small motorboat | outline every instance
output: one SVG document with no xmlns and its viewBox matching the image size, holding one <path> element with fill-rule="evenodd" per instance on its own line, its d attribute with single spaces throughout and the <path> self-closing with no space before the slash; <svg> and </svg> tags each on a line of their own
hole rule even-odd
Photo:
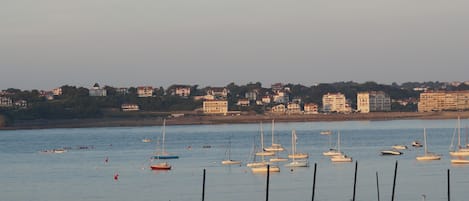
<svg viewBox="0 0 469 201">
<path fill-rule="evenodd" d="M 141 140 L 143 141 L 141 142 L 148 143 L 152 141 L 150 138 L 145 138 Z"/>
<path fill-rule="evenodd" d="M 392 146 L 393 149 L 400 150 L 406 150 L 407 148 L 407 146 L 405 145 L 396 145 Z"/>
<path fill-rule="evenodd" d="M 383 155 L 401 155 L 404 153 L 400 151 L 395 149 L 390 149 L 392 150 L 383 150 L 380 152 L 382 156 Z"/>
<path fill-rule="evenodd" d="M 423 145 L 418 141 L 413 141 L 412 144 L 413 147 L 422 147 Z"/>
</svg>

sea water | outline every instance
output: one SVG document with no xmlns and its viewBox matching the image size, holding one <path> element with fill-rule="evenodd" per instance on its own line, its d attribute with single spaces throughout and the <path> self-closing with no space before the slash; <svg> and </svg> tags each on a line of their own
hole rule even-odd
<svg viewBox="0 0 469 201">
<path fill-rule="evenodd" d="M 152 154 L 161 147 L 161 126 L 143 127 L 120 127 L 0 131 L 0 201 L 10 201 L 173 201 L 202 200 L 203 178 L 204 168 L 206 172 L 204 200 L 211 201 L 266 200 L 267 174 L 254 174 L 245 165 L 251 156 L 254 146 L 260 147 L 260 124 L 248 124 L 166 126 L 165 150 L 179 155 L 180 159 L 168 160 L 174 167 L 169 171 L 151 171 L 149 167 Z M 289 150 L 291 149 L 291 132 L 295 128 L 297 136 L 297 151 L 308 152 L 310 167 L 290 169 L 280 163 L 281 172 L 270 174 L 268 197 L 270 201 L 304 201 L 312 199 L 314 164 L 317 164 L 315 200 L 324 201 L 350 201 L 353 196 L 355 162 L 358 166 L 355 196 L 356 200 L 378 200 L 378 188 L 381 200 L 391 200 L 395 167 L 397 162 L 397 173 L 394 199 L 406 201 L 425 199 L 439 201 L 447 200 L 447 173 L 450 169 L 451 200 L 467 200 L 469 185 L 469 166 L 451 165 L 448 152 L 458 122 L 454 120 L 413 120 L 325 122 L 275 123 L 275 140 Z M 341 150 L 354 159 L 353 163 L 333 163 L 321 153 L 329 148 L 329 136 L 319 134 L 321 130 L 333 130 L 332 143 L 336 144 L 338 131 L 341 136 Z M 423 154 L 423 148 L 412 148 L 411 142 L 418 139 L 423 142 L 423 128 L 426 128 L 428 148 L 431 152 L 442 154 L 442 160 L 424 162 L 416 161 L 415 156 Z M 401 156 L 380 156 L 380 150 L 387 149 L 396 144 L 404 144 L 409 147 Z M 221 164 L 231 140 L 231 159 L 242 160 L 243 165 L 225 166 Z M 263 122 L 265 145 L 271 145 L 271 122 Z M 63 147 L 67 148 L 67 153 L 57 154 L 40 152 Z M 462 120 L 462 140 L 465 144 L 467 120 Z M 149 144 L 141 141 L 145 138 L 153 138 Z M 286 157 L 287 151 L 280 154 Z"/>
</svg>

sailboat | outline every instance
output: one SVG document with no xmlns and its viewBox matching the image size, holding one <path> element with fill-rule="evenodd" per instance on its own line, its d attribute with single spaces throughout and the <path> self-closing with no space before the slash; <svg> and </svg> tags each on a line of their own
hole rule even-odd
<svg viewBox="0 0 469 201">
<path fill-rule="evenodd" d="M 337 145 L 338 149 L 337 151 L 341 154 L 331 157 L 331 161 L 334 162 L 352 162 L 352 158 L 346 155 L 340 151 L 340 132 L 338 132 Z"/>
<path fill-rule="evenodd" d="M 265 151 L 274 152 L 280 152 L 285 151 L 285 149 L 281 144 L 275 143 L 274 136 L 274 120 L 272 120 L 272 130 L 271 128 L 272 142 L 270 147 L 268 147 L 264 148 Z"/>
<path fill-rule="evenodd" d="M 308 153 L 300 153 L 296 152 L 296 147 L 297 139 L 296 132 L 293 128 L 292 133 L 292 153 L 288 155 L 288 158 L 303 159 L 307 158 L 309 157 Z"/>
<path fill-rule="evenodd" d="M 429 152 L 428 153 L 427 143 L 427 139 L 426 130 L 424 127 L 424 155 L 422 156 L 417 156 L 416 159 L 420 161 L 429 160 L 440 160 L 441 158 L 441 156 L 437 154 Z"/>
<path fill-rule="evenodd" d="M 162 135 L 162 147 L 160 152 L 156 152 L 154 156 L 152 157 L 155 159 L 178 159 L 179 157 L 180 156 L 176 155 L 166 152 L 165 147 L 165 119 L 163 120 Z"/>
<path fill-rule="evenodd" d="M 289 163 L 284 166 L 291 167 L 308 167 L 308 161 L 306 159 L 298 160 L 296 158 L 296 139 L 297 139 L 295 130 L 293 130 L 292 133 L 291 141 L 292 145 L 292 162 Z"/>
<path fill-rule="evenodd" d="M 247 164 L 248 167 L 250 167 L 252 172 L 255 173 L 266 173 L 267 171 L 272 172 L 280 172 L 280 168 L 279 167 L 275 165 L 271 165 L 267 162 L 265 161 L 263 151 L 264 153 L 264 149 L 261 149 L 261 152 L 260 152 L 256 153 L 257 156 L 259 153 L 263 153 L 258 155 L 260 156 L 261 156 L 261 161 L 259 162 L 255 162 Z M 263 129 L 262 124 L 261 122 L 260 127 L 261 138 L 263 138 Z M 267 170 L 267 166 L 269 165 L 269 170 Z M 274 153 L 273 151 L 272 153 Z"/>
<path fill-rule="evenodd" d="M 150 168 L 153 170 L 170 170 L 172 166 L 167 162 L 161 162 L 154 164 L 150 165 Z"/>
<path fill-rule="evenodd" d="M 324 152 L 323 153 L 324 156 L 335 156 L 340 155 L 340 153 L 337 149 L 333 148 L 332 147 L 332 142 L 331 144 L 332 138 L 332 130 L 330 134 L 326 134 L 329 136 L 329 150 Z"/>
<path fill-rule="evenodd" d="M 460 119 L 458 115 L 458 145 L 455 150 L 449 152 L 450 156 L 469 156 L 469 148 L 467 146 L 463 147 L 461 146 L 461 142 L 460 125 Z M 453 147 L 453 139 L 451 145 L 450 147 Z"/>
<path fill-rule="evenodd" d="M 236 160 L 232 160 L 231 157 L 231 136 L 229 140 L 229 146 L 228 144 L 227 151 L 225 153 L 225 157 L 226 155 L 227 159 L 222 161 L 221 163 L 224 165 L 228 165 L 241 164 L 241 161 Z"/>
<path fill-rule="evenodd" d="M 270 151 L 266 151 L 264 147 L 263 128 L 262 123 L 262 122 L 260 123 L 261 129 L 261 134 L 260 132 L 261 138 L 260 137 L 261 143 L 261 151 L 256 153 L 257 156 L 271 156 L 275 155 L 275 152 Z"/>
</svg>

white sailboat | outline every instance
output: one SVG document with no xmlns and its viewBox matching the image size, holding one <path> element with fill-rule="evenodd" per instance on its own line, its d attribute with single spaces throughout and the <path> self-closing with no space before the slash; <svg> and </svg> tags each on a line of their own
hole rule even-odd
<svg viewBox="0 0 469 201">
<path fill-rule="evenodd" d="M 294 159 L 292 158 L 299 159 L 305 159 L 309 157 L 308 153 L 298 153 L 296 149 L 297 137 L 296 132 L 293 128 L 292 132 L 292 136 L 294 143 L 292 143 L 292 153 L 290 154 L 288 154 L 288 158 Z"/>
<path fill-rule="evenodd" d="M 272 130 L 271 128 L 272 142 L 270 147 L 268 147 L 264 148 L 265 151 L 274 152 L 280 152 L 285 151 L 285 149 L 281 144 L 277 143 L 275 143 L 274 136 L 274 120 L 272 120 Z"/>
<path fill-rule="evenodd" d="M 427 143 L 427 139 L 426 130 L 424 127 L 424 155 L 421 156 L 417 156 L 416 159 L 420 161 L 435 160 L 440 160 L 441 158 L 441 156 L 437 154 L 429 152 L 428 153 Z"/>
<path fill-rule="evenodd" d="M 340 151 L 340 132 L 338 132 L 338 138 L 337 142 L 338 152 L 341 154 L 331 157 L 331 161 L 334 162 L 352 162 L 352 158 L 348 156 Z"/>
<path fill-rule="evenodd" d="M 292 148 L 292 162 L 289 163 L 284 166 L 291 167 L 308 167 L 309 165 L 308 161 L 306 159 L 298 160 L 296 158 L 296 138 L 297 140 L 295 129 L 294 131 L 293 129 L 291 138 Z"/>
<path fill-rule="evenodd" d="M 458 115 L 458 127 L 457 131 L 458 137 L 458 146 L 454 150 L 449 152 L 450 156 L 454 157 L 457 156 L 469 156 L 469 148 L 467 146 L 463 147 L 461 145 L 461 141 L 460 124 L 460 119 Z M 451 145 L 450 147 L 453 147 L 453 139 Z"/>
<path fill-rule="evenodd" d="M 329 136 L 329 150 L 324 152 L 323 153 L 324 156 L 331 156 L 329 157 L 340 155 L 340 153 L 336 148 L 332 148 L 332 132 L 331 130 L 330 134 L 326 134 Z"/>
<path fill-rule="evenodd" d="M 257 156 L 274 156 L 275 154 L 275 152 L 267 151 L 264 149 L 264 145 L 263 130 L 262 122 L 260 123 L 261 127 L 261 134 L 260 132 L 261 140 L 261 151 L 256 153 Z"/>
<path fill-rule="evenodd" d="M 249 167 L 250 167 L 252 172 L 255 173 L 267 173 L 267 171 L 272 172 L 280 172 L 280 168 L 278 166 L 274 165 L 270 165 L 269 162 L 265 161 L 264 155 L 265 156 L 267 156 L 263 153 L 265 149 L 261 149 L 261 152 L 259 152 L 255 154 L 262 153 L 258 155 L 262 157 L 260 162 L 254 162 L 247 165 Z M 263 135 L 263 129 L 262 122 L 260 127 L 261 139 Z M 267 167 L 269 164 L 269 170 L 266 169 L 268 169 Z M 275 152 L 270 152 L 273 153 Z M 263 144 L 262 142 L 261 144 Z"/>
<path fill-rule="evenodd" d="M 230 137 L 227 149 L 225 153 L 225 155 L 226 159 L 221 162 L 224 165 L 230 165 L 241 164 L 241 161 L 231 159 L 231 137 Z"/>
</svg>

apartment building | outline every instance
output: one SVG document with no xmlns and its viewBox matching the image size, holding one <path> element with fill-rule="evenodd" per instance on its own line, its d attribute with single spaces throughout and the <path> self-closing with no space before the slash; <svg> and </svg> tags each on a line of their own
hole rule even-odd
<svg viewBox="0 0 469 201">
<path fill-rule="evenodd" d="M 304 113 L 307 114 L 318 114 L 318 105 L 314 103 L 306 103 L 304 106 Z"/>
<path fill-rule="evenodd" d="M 361 92 L 357 93 L 357 111 L 363 113 L 376 112 L 391 111 L 391 99 L 389 95 L 382 91 L 372 91 L 368 92 Z"/>
<path fill-rule="evenodd" d="M 429 91 L 420 94 L 420 99 L 418 103 L 418 112 L 443 111 L 452 111 L 465 110 L 469 110 L 469 91 Z"/>
<path fill-rule="evenodd" d="M 345 95 L 341 93 L 328 93 L 324 95 L 322 99 L 323 103 L 323 112 L 330 113 L 328 112 L 346 113 L 351 112 L 351 109 L 347 103 Z"/>
<path fill-rule="evenodd" d="M 149 86 L 141 86 L 137 87 L 137 93 L 138 97 L 152 97 L 153 95 L 153 87 Z"/>
<path fill-rule="evenodd" d="M 228 101 L 224 100 L 205 100 L 203 103 L 203 110 L 204 114 L 219 114 L 226 115 L 228 112 Z"/>
</svg>

